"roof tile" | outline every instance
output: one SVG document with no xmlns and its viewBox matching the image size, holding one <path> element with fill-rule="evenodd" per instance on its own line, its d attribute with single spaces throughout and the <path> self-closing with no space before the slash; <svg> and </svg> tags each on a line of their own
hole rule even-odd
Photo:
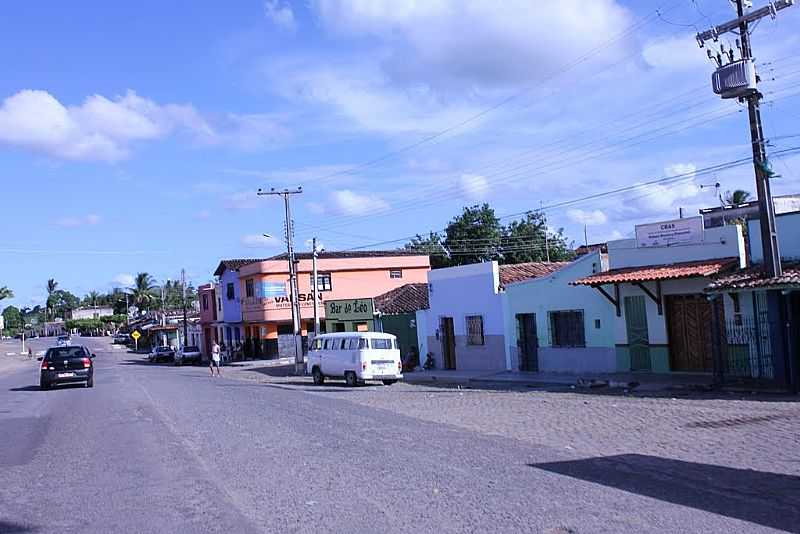
<svg viewBox="0 0 800 534">
<path fill-rule="evenodd" d="M 504 286 L 508 284 L 546 276 L 556 271 L 569 264 L 569 262 L 530 262 L 526 263 L 500 265 L 499 270 L 500 284 Z"/>
<path fill-rule="evenodd" d="M 746 269 L 725 275 L 716 277 L 705 291 L 717 292 L 720 291 L 765 288 L 776 289 L 790 287 L 800 288 L 800 261 L 795 261 L 787 262 L 782 262 L 783 272 L 782 276 L 778 277 L 765 277 L 760 265 L 750 267 Z"/>
<path fill-rule="evenodd" d="M 374 298 L 374 305 L 377 311 L 389 315 L 407 313 L 411 313 L 415 311 L 429 308 L 429 299 L 428 284 L 424 283 L 414 283 L 401 286 Z"/>
<path fill-rule="evenodd" d="M 667 264 L 614 269 L 595 274 L 572 282 L 573 285 L 597 286 L 618 283 L 635 283 L 640 282 L 712 276 L 726 269 L 734 267 L 738 262 L 737 258 L 716 259 Z"/>
</svg>

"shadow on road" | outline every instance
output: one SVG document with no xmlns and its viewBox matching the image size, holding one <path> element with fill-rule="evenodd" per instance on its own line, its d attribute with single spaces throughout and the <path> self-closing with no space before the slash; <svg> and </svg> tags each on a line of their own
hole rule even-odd
<svg viewBox="0 0 800 534">
<path fill-rule="evenodd" d="M 9 389 L 9 391 L 16 392 L 39 391 L 56 391 L 60 389 L 84 389 L 85 387 L 83 383 L 77 382 L 76 383 L 62 384 L 57 385 L 53 384 L 49 390 L 42 390 L 39 385 L 31 385 Z M 0 533 L 5 532 L 0 529 Z"/>
<path fill-rule="evenodd" d="M 24 533 L 35 532 L 39 531 L 39 528 L 34 526 L 24 525 L 17 523 L 1 520 L 0 521 L 0 532 L 10 534 L 19 534 Z"/>
<path fill-rule="evenodd" d="M 668 502 L 734 518 L 789 532 L 800 533 L 800 477 L 796 476 L 682 461 L 646 455 L 627 454 L 621 455 L 551 463 L 527 464 L 531 467 L 603 485 Z"/>
</svg>

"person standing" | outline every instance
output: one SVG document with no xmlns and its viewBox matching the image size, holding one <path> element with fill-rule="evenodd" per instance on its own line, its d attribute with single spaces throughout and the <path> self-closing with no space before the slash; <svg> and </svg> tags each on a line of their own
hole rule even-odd
<svg viewBox="0 0 800 534">
<path fill-rule="evenodd" d="M 219 344 L 215 341 L 212 347 L 211 354 L 210 366 L 209 366 L 212 378 L 214 375 L 214 369 L 216 366 L 217 376 L 221 376 L 220 368 L 221 362 L 221 350 Z"/>
</svg>

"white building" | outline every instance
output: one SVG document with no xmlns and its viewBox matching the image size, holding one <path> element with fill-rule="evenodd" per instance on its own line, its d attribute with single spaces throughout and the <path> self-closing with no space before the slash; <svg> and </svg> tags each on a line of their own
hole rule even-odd
<svg viewBox="0 0 800 534">
<path fill-rule="evenodd" d="M 741 227 L 734 225 L 703 229 L 702 216 L 637 226 L 636 238 L 608 242 L 609 270 L 577 280 L 573 284 L 595 288 L 612 304 L 615 310 L 614 333 L 618 371 L 687 372 L 711 372 L 713 367 L 712 356 L 712 323 L 715 316 L 720 322 L 723 309 L 712 310 L 712 303 L 704 292 L 710 282 L 710 277 L 742 268 L 745 264 L 745 248 Z"/>
<path fill-rule="evenodd" d="M 89 307 L 72 310 L 71 317 L 73 320 L 90 319 L 100 319 L 98 318 L 114 315 L 114 311 L 112 307 L 108 306 L 102 306 L 98 307 Z"/>
</svg>

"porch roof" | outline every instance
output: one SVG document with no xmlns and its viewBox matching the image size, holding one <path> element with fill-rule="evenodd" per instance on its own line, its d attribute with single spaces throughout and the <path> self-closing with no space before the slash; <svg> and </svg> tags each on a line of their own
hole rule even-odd
<svg viewBox="0 0 800 534">
<path fill-rule="evenodd" d="M 782 262 L 783 274 L 778 277 L 769 277 L 765 276 L 760 265 L 754 266 L 732 273 L 716 277 L 705 291 L 716 293 L 729 291 L 759 289 L 800 289 L 800 261 L 786 262 Z"/>
<path fill-rule="evenodd" d="M 698 277 L 705 277 L 717 274 L 738 264 L 738 258 L 723 258 L 718 259 L 695 261 L 678 263 L 621 268 L 602 272 L 571 282 L 572 285 L 581 285 L 595 287 L 609 284 L 630 283 L 639 283 L 651 281 L 658 281 Z"/>
</svg>

